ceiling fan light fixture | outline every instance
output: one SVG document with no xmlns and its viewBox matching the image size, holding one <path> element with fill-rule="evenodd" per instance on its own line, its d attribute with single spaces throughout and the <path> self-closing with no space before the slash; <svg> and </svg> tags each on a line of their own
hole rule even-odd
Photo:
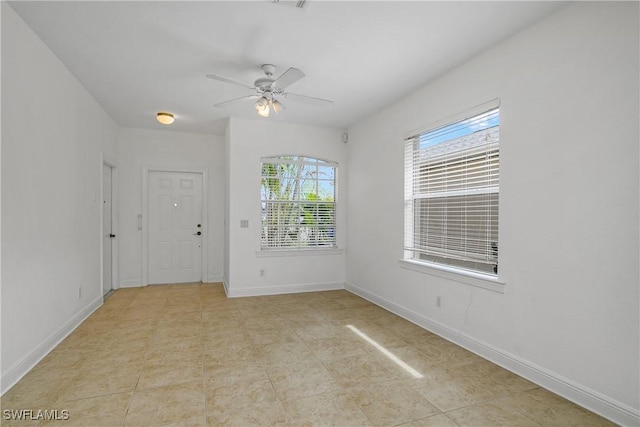
<svg viewBox="0 0 640 427">
<path fill-rule="evenodd" d="M 268 105 L 267 107 L 261 110 L 257 110 L 257 114 L 262 117 L 266 117 L 265 118 L 269 117 L 270 111 L 270 109 Z"/>
<path fill-rule="evenodd" d="M 256 110 L 259 112 L 269 108 L 269 100 L 265 97 L 264 96 L 262 97 L 256 101 L 255 106 Z"/>
<path fill-rule="evenodd" d="M 257 113 L 262 117 L 269 117 L 270 109 L 270 100 L 266 97 L 264 96 L 262 97 L 256 101 L 255 106 Z"/>
<path fill-rule="evenodd" d="M 174 116 L 172 113 L 164 112 L 158 112 L 156 117 L 158 122 L 164 125 L 168 125 L 172 124 L 175 120 Z"/>
<path fill-rule="evenodd" d="M 275 99 L 272 103 L 273 111 L 277 114 L 279 113 L 286 108 L 283 104 L 276 100 Z"/>
</svg>

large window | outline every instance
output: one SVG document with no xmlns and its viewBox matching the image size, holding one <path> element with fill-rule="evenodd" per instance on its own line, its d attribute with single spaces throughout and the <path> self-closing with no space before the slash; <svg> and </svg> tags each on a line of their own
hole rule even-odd
<svg viewBox="0 0 640 427">
<path fill-rule="evenodd" d="M 336 247 L 335 227 L 336 191 L 336 178 L 337 164 L 314 158 L 294 156 L 262 158 L 261 199 L 262 213 L 261 250 L 280 249 L 297 249 L 330 248 Z"/>
<path fill-rule="evenodd" d="M 498 214 L 499 192 L 499 109 L 496 104 L 431 130 L 410 137 L 405 140 L 405 258 L 450 266 L 492 274 L 498 274 Z"/>
</svg>

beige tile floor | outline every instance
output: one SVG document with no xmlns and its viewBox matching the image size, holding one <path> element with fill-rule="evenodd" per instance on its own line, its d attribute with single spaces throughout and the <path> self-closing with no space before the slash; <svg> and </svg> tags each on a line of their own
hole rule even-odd
<svg viewBox="0 0 640 427">
<path fill-rule="evenodd" d="M 2 398 L 2 409 L 68 410 L 68 421 L 28 421 L 2 420 L 2 426 L 58 425 L 63 426 L 265 426 L 269 425 L 292 426 L 603 426 L 611 423 L 489 362 L 344 290 L 275 296 L 227 299 L 221 284 L 183 284 L 119 290 Z"/>
</svg>

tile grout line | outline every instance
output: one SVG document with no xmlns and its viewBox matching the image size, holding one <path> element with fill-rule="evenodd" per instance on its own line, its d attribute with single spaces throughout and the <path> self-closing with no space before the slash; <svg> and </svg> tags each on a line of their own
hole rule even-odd
<svg viewBox="0 0 640 427">
<path fill-rule="evenodd" d="M 207 427 L 208 426 L 207 403 L 207 392 L 206 383 L 207 385 L 206 377 L 204 356 L 205 352 L 204 338 L 205 328 L 203 314 L 203 307 L 202 294 L 203 293 L 199 292 L 200 314 L 201 329 L 200 342 L 200 356 L 201 364 L 202 382 L 203 404 L 203 408 L 204 426 Z"/>
<path fill-rule="evenodd" d="M 133 402 L 142 373 L 146 364 L 148 355 L 150 351 L 151 343 L 158 330 L 159 324 L 159 320 L 155 320 L 155 326 L 146 344 L 144 358 L 139 370 L 137 379 L 132 389 L 131 395 L 122 421 L 121 427 L 125 426 L 126 419 L 129 414 L 132 402 Z M 165 296 L 164 300 L 163 309 L 165 308 L 167 302 L 167 298 Z"/>
</svg>

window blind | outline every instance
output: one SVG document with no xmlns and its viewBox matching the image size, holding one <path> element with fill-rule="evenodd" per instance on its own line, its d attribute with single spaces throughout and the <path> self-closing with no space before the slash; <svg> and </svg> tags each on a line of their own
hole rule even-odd
<svg viewBox="0 0 640 427">
<path fill-rule="evenodd" d="M 405 250 L 409 258 L 440 263 L 483 272 L 496 273 L 498 261 L 499 152 L 499 108 L 493 108 L 480 113 L 410 137 L 405 140 Z"/>
<path fill-rule="evenodd" d="M 261 241 L 261 249 L 295 249 L 336 247 L 335 227 L 335 194 L 336 164 L 318 159 L 294 156 L 262 158 L 261 197 L 262 220 Z"/>
</svg>

